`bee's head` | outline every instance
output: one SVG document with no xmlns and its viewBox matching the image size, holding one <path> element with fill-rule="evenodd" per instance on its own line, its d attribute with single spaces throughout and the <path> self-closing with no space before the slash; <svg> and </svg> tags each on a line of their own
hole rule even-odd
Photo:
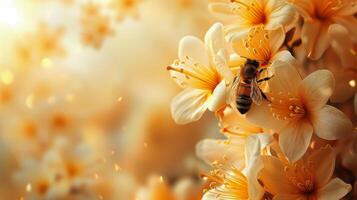
<svg viewBox="0 0 357 200">
<path fill-rule="evenodd" d="M 259 67 L 260 63 L 259 62 L 255 60 L 247 59 L 246 64 L 248 64 L 256 67 L 257 69 Z"/>
</svg>

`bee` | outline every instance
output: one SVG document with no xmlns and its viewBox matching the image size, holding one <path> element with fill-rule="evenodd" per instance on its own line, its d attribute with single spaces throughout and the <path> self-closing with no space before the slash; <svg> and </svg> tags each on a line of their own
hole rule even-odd
<svg viewBox="0 0 357 200">
<path fill-rule="evenodd" d="M 247 60 L 244 65 L 241 69 L 239 75 L 234 78 L 231 89 L 231 94 L 235 100 L 236 106 L 238 111 L 242 114 L 244 114 L 248 112 L 253 102 L 258 105 L 262 104 L 263 99 L 269 101 L 267 97 L 264 93 L 259 87 L 259 83 L 266 81 L 273 77 L 268 77 L 258 80 L 257 79 L 259 76 L 266 68 L 259 69 L 260 65 L 259 61 L 248 59 Z"/>
</svg>

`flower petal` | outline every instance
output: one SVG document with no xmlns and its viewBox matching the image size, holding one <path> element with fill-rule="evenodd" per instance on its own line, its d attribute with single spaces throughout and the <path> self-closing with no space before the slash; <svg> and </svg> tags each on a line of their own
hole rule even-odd
<svg viewBox="0 0 357 200">
<path fill-rule="evenodd" d="M 284 50 L 280 51 L 275 54 L 274 55 L 271 60 L 272 64 L 273 63 L 278 60 L 286 62 L 291 64 L 294 65 L 297 61 L 291 54 L 288 50 Z"/>
<path fill-rule="evenodd" d="M 235 163 L 239 165 L 242 170 L 245 165 L 244 161 L 245 157 L 244 152 L 245 143 L 245 139 L 237 137 L 235 137 L 229 140 L 222 140 L 206 139 L 199 142 L 196 146 L 196 155 L 208 164 L 212 165 L 213 163 L 217 164 L 221 164 L 225 165 L 229 163 Z M 242 163 L 240 165 L 237 163 Z"/>
<path fill-rule="evenodd" d="M 276 0 L 272 1 L 270 0 L 266 6 L 266 13 L 271 13 L 269 16 L 269 20 L 267 24 L 266 25 L 266 29 L 272 30 L 282 25 L 287 29 L 290 29 L 292 25 L 294 25 L 297 19 L 297 14 L 293 6 L 289 4 L 285 1 L 280 0 Z"/>
<path fill-rule="evenodd" d="M 257 104 L 252 105 L 250 109 L 246 115 L 246 119 L 250 122 L 257 125 L 258 126 L 269 129 L 278 130 L 282 128 L 285 124 L 287 122 L 279 120 L 272 116 L 272 114 L 268 105 L 268 102 L 264 101 L 261 105 L 255 105 Z"/>
<path fill-rule="evenodd" d="M 225 81 L 221 81 L 216 87 L 214 90 L 212 95 L 210 96 L 208 101 L 207 102 L 208 109 L 213 112 L 214 112 L 222 108 L 226 105 L 227 93 L 227 89 Z"/>
<path fill-rule="evenodd" d="M 215 24 L 211 26 L 211 27 L 207 32 L 205 36 L 205 41 L 206 49 L 208 49 L 210 51 L 211 55 L 215 55 L 218 51 L 226 47 L 226 43 L 224 39 L 223 29 L 223 25 L 220 23 L 215 23 Z M 228 61 L 228 58 L 227 59 Z"/>
<path fill-rule="evenodd" d="M 305 19 L 311 19 L 311 17 L 314 12 L 314 1 L 310 0 L 295 0 L 291 2 L 295 5 L 295 7 L 300 14 Z"/>
<path fill-rule="evenodd" d="M 274 195 L 281 193 L 286 193 L 293 194 L 297 192 L 297 190 L 294 185 L 292 185 L 286 176 L 284 172 L 284 166 L 280 160 L 272 156 L 261 156 L 264 166 L 260 173 L 259 178 L 263 183 L 268 192 L 269 192 Z"/>
<path fill-rule="evenodd" d="M 328 145 L 327 146 L 315 151 L 309 156 L 309 161 L 310 159 L 313 164 L 313 168 L 315 176 L 315 180 L 317 185 L 317 187 L 322 187 L 327 184 L 331 177 L 332 177 L 335 167 L 335 162 L 336 156 L 334 151 L 332 147 Z"/>
<path fill-rule="evenodd" d="M 322 106 L 324 106 L 332 94 L 334 87 L 335 83 L 333 75 L 330 71 L 326 70 L 317 70 L 306 77 L 299 86 L 299 93 L 301 98 L 303 99 L 304 103 L 310 111 L 311 112 L 315 110 L 319 110 Z"/>
<path fill-rule="evenodd" d="M 337 73 L 334 74 L 335 76 L 336 83 L 334 92 L 330 98 L 331 102 L 338 103 L 343 103 L 347 101 L 353 97 L 357 91 L 357 88 L 355 87 L 351 87 L 350 82 L 351 80 L 355 80 L 356 78 L 356 73 L 352 71 L 342 70 Z"/>
<path fill-rule="evenodd" d="M 341 111 L 331 106 L 327 105 L 323 107 L 317 112 L 313 115 L 311 120 L 315 131 L 316 135 L 323 139 L 330 140 L 335 140 L 341 138 L 342 138 L 347 135 L 350 134 L 353 129 L 353 125 L 349 118 Z"/>
<path fill-rule="evenodd" d="M 186 36 L 180 40 L 178 56 L 180 60 L 187 60 L 187 56 L 188 57 L 196 62 L 201 64 L 205 66 L 209 66 L 209 61 L 205 46 L 205 45 L 199 38 L 192 36 Z"/>
<path fill-rule="evenodd" d="M 207 91 L 195 89 L 188 88 L 183 91 L 176 96 L 172 101 L 171 106 L 171 111 L 173 118 L 177 124 L 186 124 L 195 121 L 199 120 L 207 108 L 206 100 L 207 100 L 209 93 L 208 95 Z"/>
<path fill-rule="evenodd" d="M 301 121 L 291 123 L 287 125 L 284 129 L 282 129 L 279 135 L 279 143 L 282 151 L 290 162 L 294 162 L 300 159 L 304 154 L 306 152 L 311 140 L 313 129 L 310 123 L 306 121 L 300 120 Z"/>
<path fill-rule="evenodd" d="M 318 190 L 318 199 L 321 200 L 342 199 L 352 188 L 351 185 L 347 184 L 340 179 L 338 178 L 334 178 L 326 185 Z"/>
<path fill-rule="evenodd" d="M 273 69 L 274 76 L 269 82 L 269 88 L 270 92 L 275 93 L 281 92 L 286 93 L 294 93 L 297 87 L 301 82 L 301 78 L 299 73 L 295 67 L 289 63 L 278 60 L 271 64 L 272 71 Z"/>
<path fill-rule="evenodd" d="M 349 32 L 349 36 L 356 42 L 357 42 L 357 19 L 352 15 L 353 16 L 336 17 L 333 18 L 333 19 L 335 22 L 340 24 L 344 26 Z"/>
<path fill-rule="evenodd" d="M 253 157 L 255 158 L 250 158 L 251 160 L 251 162 L 247 165 L 246 170 L 246 174 L 248 185 L 248 189 L 249 199 L 255 200 L 259 200 L 263 197 L 265 192 L 264 190 L 258 181 L 258 175 L 260 171 L 261 171 L 263 167 L 263 163 L 260 157 Z M 259 147 L 258 147 L 259 149 L 261 148 Z M 248 143 L 247 146 L 249 145 Z"/>
<path fill-rule="evenodd" d="M 348 30 L 343 26 L 339 24 L 335 24 L 331 25 L 328 31 L 329 36 L 331 41 L 331 46 L 336 53 L 340 58 L 341 64 L 345 67 L 352 67 L 357 66 L 357 60 L 356 56 L 354 52 L 354 45 L 349 36 Z"/>
<path fill-rule="evenodd" d="M 210 3 L 208 7 L 211 12 L 223 15 L 232 16 L 234 16 L 234 12 L 233 12 L 231 7 L 229 3 L 227 1 L 225 2 L 216 2 Z"/>
<path fill-rule="evenodd" d="M 325 51 L 329 46 L 329 41 L 328 32 L 329 24 L 324 23 L 316 20 L 305 20 L 304 24 L 302 28 L 302 41 L 305 47 L 306 52 L 309 58 L 316 60 L 320 58 Z"/>
<path fill-rule="evenodd" d="M 236 108 L 232 108 L 227 106 L 219 116 L 218 114 L 219 120 L 219 125 L 222 130 L 222 132 L 228 134 L 228 135 L 232 134 L 241 135 L 246 135 L 254 133 L 262 133 L 263 129 L 249 122 L 244 115 L 241 115 Z"/>
<path fill-rule="evenodd" d="M 338 11 L 338 15 L 341 16 L 346 16 L 353 15 L 357 13 L 357 3 L 354 1 L 351 2 L 347 5 L 342 8 Z"/>
<path fill-rule="evenodd" d="M 280 27 L 277 28 L 268 32 L 269 38 L 269 43 L 272 55 L 274 55 L 279 50 L 283 43 L 285 39 L 285 32 L 284 28 L 280 26 Z"/>
</svg>

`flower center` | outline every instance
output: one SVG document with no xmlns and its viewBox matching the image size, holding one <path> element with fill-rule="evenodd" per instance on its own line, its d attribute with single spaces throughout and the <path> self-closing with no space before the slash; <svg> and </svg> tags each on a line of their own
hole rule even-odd
<svg viewBox="0 0 357 200">
<path fill-rule="evenodd" d="M 311 172 L 310 167 L 305 165 L 302 163 L 296 163 L 292 166 L 286 166 L 284 170 L 287 174 L 288 179 L 290 183 L 291 183 L 298 189 L 300 193 L 304 194 L 306 196 L 311 196 L 314 194 L 315 190 L 314 174 Z"/>
<path fill-rule="evenodd" d="M 250 56 L 251 59 L 256 59 L 261 61 L 268 62 L 270 61 L 272 52 L 271 51 L 269 41 L 269 37 L 268 33 L 264 30 L 264 26 L 258 26 L 252 28 L 248 35 L 244 40 L 243 38 L 243 43 L 244 47 Z"/>
<path fill-rule="evenodd" d="M 233 11 L 238 15 L 247 21 L 250 25 L 254 25 L 265 24 L 267 23 L 267 16 L 265 12 L 264 6 L 260 3 L 256 1 L 253 1 L 249 3 L 244 2 L 246 1 L 236 0 L 232 0 L 230 1 L 234 4 Z"/>
<path fill-rule="evenodd" d="M 166 70 L 177 72 L 177 76 L 183 76 L 184 80 L 186 81 L 182 84 L 186 84 L 194 88 L 209 90 L 209 91 L 213 92 L 216 87 L 221 81 L 222 79 L 217 71 L 213 68 L 204 66 L 198 63 L 193 62 L 193 60 L 187 57 L 187 61 L 182 61 L 176 60 L 172 66 L 168 66 Z M 177 78 L 179 77 L 173 76 L 173 78 Z"/>
<path fill-rule="evenodd" d="M 289 93 L 285 94 L 281 92 L 278 92 L 280 93 L 270 95 L 270 99 L 271 103 L 267 105 L 270 107 L 270 111 L 274 117 L 280 120 L 296 121 L 302 118 L 306 115 L 306 112 L 301 100 L 293 96 Z"/>
</svg>

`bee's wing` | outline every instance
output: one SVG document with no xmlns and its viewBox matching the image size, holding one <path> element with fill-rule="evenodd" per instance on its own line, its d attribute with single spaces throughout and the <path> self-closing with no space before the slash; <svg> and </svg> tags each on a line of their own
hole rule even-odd
<svg viewBox="0 0 357 200">
<path fill-rule="evenodd" d="M 250 96 L 255 104 L 260 105 L 262 102 L 263 98 L 262 93 L 257 82 L 256 78 L 255 77 L 252 81 L 251 88 L 251 92 Z"/>
<path fill-rule="evenodd" d="M 227 102 L 230 106 L 231 104 L 232 103 L 236 101 L 236 95 L 240 79 L 240 76 L 239 75 L 235 77 L 229 90 L 228 102 Z"/>
</svg>

